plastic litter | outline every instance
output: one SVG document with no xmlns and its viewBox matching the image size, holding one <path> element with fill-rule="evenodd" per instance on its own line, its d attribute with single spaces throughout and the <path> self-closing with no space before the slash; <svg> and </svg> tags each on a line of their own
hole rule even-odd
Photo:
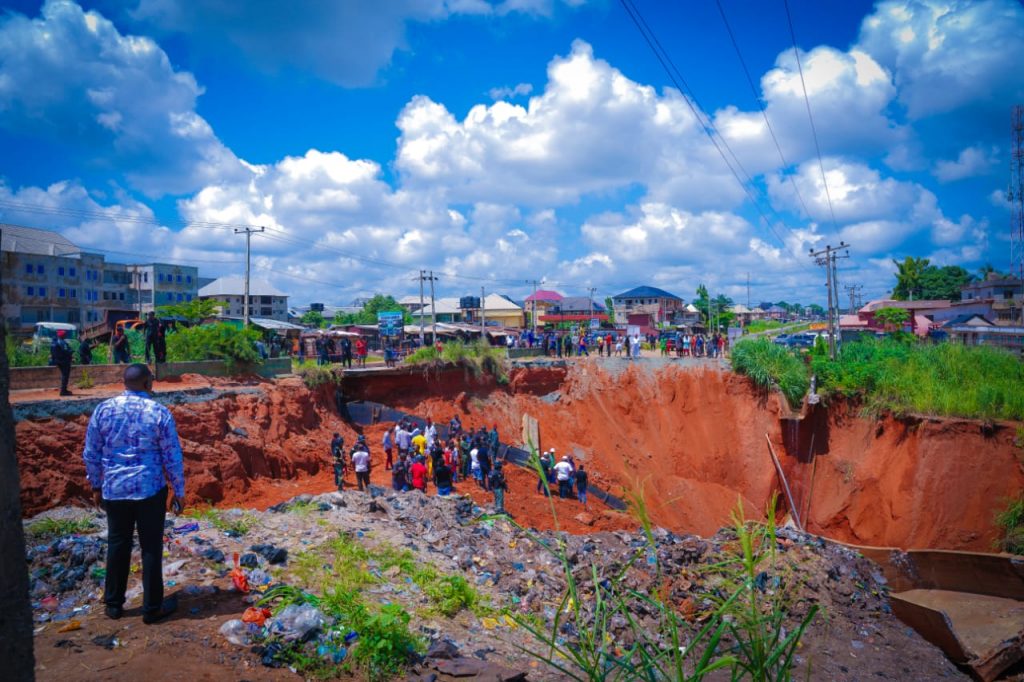
<svg viewBox="0 0 1024 682">
<path fill-rule="evenodd" d="M 59 633 L 72 632 L 81 629 L 82 625 L 80 621 L 76 620 L 70 620 L 57 630 Z"/>
<path fill-rule="evenodd" d="M 287 549 L 277 547 L 271 544 L 258 544 L 250 547 L 251 550 L 261 555 L 271 564 L 284 564 L 287 560 Z"/>
<path fill-rule="evenodd" d="M 250 590 L 245 572 L 239 565 L 239 555 L 236 551 L 233 556 L 234 562 L 234 567 L 230 573 L 230 576 L 235 587 L 239 591 L 243 593 L 248 593 Z"/>
<path fill-rule="evenodd" d="M 259 564 L 259 560 L 257 555 L 253 553 L 247 553 L 242 555 L 239 562 L 242 567 L 251 568 L 256 569 Z"/>
<path fill-rule="evenodd" d="M 238 646 L 249 646 L 252 642 L 252 631 L 249 625 L 239 619 L 232 619 L 225 622 L 218 631 L 230 642 Z"/>
<path fill-rule="evenodd" d="M 220 550 L 212 547 L 201 552 L 199 556 L 214 562 L 220 563 L 225 561 L 225 554 Z"/>
<path fill-rule="evenodd" d="M 199 530 L 199 526 L 198 522 L 189 522 L 184 524 L 174 527 L 172 532 L 176 535 L 182 535 L 197 531 Z"/>
<path fill-rule="evenodd" d="M 251 587 L 256 588 L 269 585 L 272 581 L 272 580 L 269 574 L 263 570 L 258 568 L 246 572 L 248 582 Z"/>
<path fill-rule="evenodd" d="M 279 635 L 283 641 L 305 641 L 310 638 L 312 634 L 321 629 L 327 623 L 324 615 L 315 607 L 309 604 L 291 604 L 272 619 L 267 622 L 267 627 L 270 634 Z"/>
<path fill-rule="evenodd" d="M 253 607 L 249 607 L 244 612 L 241 620 L 245 623 L 252 623 L 258 626 L 263 626 L 267 619 L 272 616 L 272 612 L 268 608 Z"/>
</svg>

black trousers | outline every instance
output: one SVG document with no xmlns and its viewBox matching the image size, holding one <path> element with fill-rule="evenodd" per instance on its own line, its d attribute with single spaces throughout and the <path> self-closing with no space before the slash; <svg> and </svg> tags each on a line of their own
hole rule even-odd
<svg viewBox="0 0 1024 682">
<path fill-rule="evenodd" d="M 370 471 L 356 471 L 355 474 L 357 481 L 358 488 L 360 491 L 364 490 L 364 485 L 366 490 L 368 490 L 370 486 Z"/>
<path fill-rule="evenodd" d="M 60 390 L 62 393 L 68 390 L 69 377 L 71 369 L 71 365 L 70 362 L 66 363 L 57 363 L 56 365 L 60 373 Z"/>
<path fill-rule="evenodd" d="M 153 496 L 140 500 L 104 500 L 108 518 L 108 548 L 104 598 L 105 605 L 109 607 L 123 607 L 129 574 L 134 532 L 137 527 L 142 557 L 143 614 L 159 611 L 163 600 L 163 583 L 162 568 L 163 536 L 168 490 L 166 486 Z"/>
<path fill-rule="evenodd" d="M 156 354 L 157 340 L 155 337 L 149 337 L 147 336 L 145 340 L 145 348 L 144 346 L 145 359 L 147 363 L 150 361 L 150 353 L 152 348 L 154 355 L 154 359 Z"/>
</svg>

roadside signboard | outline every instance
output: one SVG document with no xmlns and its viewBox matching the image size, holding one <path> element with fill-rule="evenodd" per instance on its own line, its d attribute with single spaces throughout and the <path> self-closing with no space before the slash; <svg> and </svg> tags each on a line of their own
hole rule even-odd
<svg viewBox="0 0 1024 682">
<path fill-rule="evenodd" d="M 403 329 L 403 313 L 399 311 L 393 312 L 378 312 L 378 325 L 381 336 L 397 336 L 401 334 Z"/>
<path fill-rule="evenodd" d="M 589 325 L 591 329 L 598 329 L 600 326 L 600 322 L 597 318 L 593 318 L 589 320 Z"/>
</svg>

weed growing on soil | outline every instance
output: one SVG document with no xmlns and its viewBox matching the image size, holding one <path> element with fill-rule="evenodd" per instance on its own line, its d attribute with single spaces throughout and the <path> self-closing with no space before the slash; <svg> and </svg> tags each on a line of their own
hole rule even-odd
<svg viewBox="0 0 1024 682">
<path fill-rule="evenodd" d="M 1008 499 L 1006 508 L 997 514 L 995 518 L 996 525 L 1002 529 L 1002 536 L 995 544 L 997 549 L 1013 554 L 1024 555 L 1024 491 L 1015 498 Z"/>
<path fill-rule="evenodd" d="M 220 531 L 232 533 L 241 536 L 247 534 L 258 523 L 255 516 L 246 512 L 234 512 L 228 513 L 211 507 L 206 509 L 186 509 L 184 515 L 200 520 L 205 520 Z"/>
<path fill-rule="evenodd" d="M 713 567 L 723 579 L 712 594 L 703 595 L 717 606 L 692 625 L 669 599 L 670 576 L 664 574 L 643 492 L 627 493 L 633 514 L 641 524 L 646 540 L 626 563 L 610 575 L 602 575 L 596 564 L 575 571 L 557 531 L 557 512 L 549 498 L 556 531 L 554 545 L 522 526 L 518 528 L 551 553 L 561 565 L 566 587 L 551 624 L 525 613 L 513 615 L 514 621 L 537 641 L 541 648 L 516 647 L 549 667 L 579 682 L 642 680 L 700 681 L 716 670 L 730 669 L 732 679 L 789 680 L 793 656 L 806 629 L 819 609 L 813 604 L 795 629 L 787 633 L 786 623 L 792 615 L 788 605 L 792 580 L 767 587 L 775 563 L 774 498 L 765 524 L 745 523 L 741 505 L 736 512 L 737 556 Z M 626 573 L 641 560 L 655 577 L 655 585 L 647 592 L 626 586 Z M 613 637 L 612 618 L 626 622 L 626 636 Z M 656 622 L 653 627 L 638 620 L 635 614 L 646 613 Z M 530 459 L 536 462 L 536 450 Z"/>
<path fill-rule="evenodd" d="M 336 385 L 340 384 L 344 371 L 341 366 L 323 365 L 318 365 L 312 361 L 307 361 L 299 365 L 295 371 L 302 379 L 307 388 L 311 390 L 315 390 L 321 386 L 326 385 Z"/>
<path fill-rule="evenodd" d="M 92 388 L 94 385 L 93 379 L 87 369 L 83 368 L 79 379 L 75 385 L 79 388 L 83 390 Z"/>
<path fill-rule="evenodd" d="M 743 340 L 735 344 L 731 353 L 732 366 L 738 372 L 748 376 L 760 387 L 765 390 L 770 390 L 777 386 L 786 398 L 792 408 L 799 409 L 809 385 L 806 367 L 793 353 L 784 347 L 773 343 L 765 339 Z"/>
<path fill-rule="evenodd" d="M 39 538 L 44 537 L 59 537 L 69 535 L 94 533 L 97 529 L 91 520 L 85 518 L 73 519 L 61 519 L 45 518 L 30 524 L 27 528 L 27 533 L 31 536 Z"/>
<path fill-rule="evenodd" d="M 423 650 L 423 642 L 409 630 L 411 615 L 396 603 L 380 605 L 369 604 L 363 599 L 364 588 L 393 579 L 403 581 L 407 578 L 430 599 L 432 611 L 449 618 L 465 608 L 478 615 L 491 612 L 485 599 L 461 576 L 444 574 L 431 564 L 418 562 L 410 550 L 398 548 L 385 542 L 375 542 L 371 548 L 350 534 L 341 533 L 319 548 L 296 555 L 292 562 L 293 575 L 305 587 L 319 592 L 324 596 L 319 597 L 297 587 L 283 586 L 270 590 L 260 604 L 273 604 L 276 612 L 291 604 L 311 604 L 358 634 L 358 645 L 354 648 L 351 662 L 374 680 L 390 678 L 403 670 L 413 653 Z M 297 649 L 289 654 L 291 663 L 305 675 L 330 677 L 349 664 L 340 666 L 326 664 L 319 658 Z"/>
<path fill-rule="evenodd" d="M 276 613 L 293 604 L 311 604 L 349 631 L 358 634 L 357 643 L 353 649 L 351 658 L 339 664 L 329 663 L 300 645 L 294 645 L 285 649 L 286 660 L 305 676 L 321 679 L 331 679 L 352 671 L 353 666 L 363 670 L 371 681 L 387 680 L 399 674 L 408 664 L 412 656 L 423 650 L 423 642 L 408 628 L 412 617 L 399 605 L 394 603 L 381 605 L 378 610 L 370 611 L 358 590 L 330 587 L 321 598 L 289 585 L 271 589 L 258 603 L 263 606 L 271 605 Z"/>
<path fill-rule="evenodd" d="M 973 347 L 955 343 L 926 344 L 912 339 L 867 339 L 845 344 L 839 359 L 813 358 L 812 366 L 819 379 L 819 385 L 826 392 L 860 398 L 869 413 L 891 412 L 897 414 L 913 413 L 986 419 L 1024 420 L 1024 364 L 1009 352 L 982 346 Z"/>
<path fill-rule="evenodd" d="M 427 365 L 443 363 L 460 364 L 468 368 L 476 376 L 486 373 L 492 375 L 500 382 L 508 381 L 504 366 L 505 352 L 503 348 L 492 346 L 486 342 L 478 340 L 468 344 L 461 341 L 453 341 L 443 344 L 440 354 L 433 346 L 423 346 L 405 358 L 406 364 L 419 365 Z"/>
</svg>

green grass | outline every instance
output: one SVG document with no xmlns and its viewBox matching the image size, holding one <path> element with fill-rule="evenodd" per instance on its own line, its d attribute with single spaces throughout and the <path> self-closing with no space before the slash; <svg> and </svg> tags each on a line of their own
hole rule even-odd
<svg viewBox="0 0 1024 682">
<path fill-rule="evenodd" d="M 370 603 L 364 597 L 368 587 L 389 582 L 401 586 L 410 581 L 430 600 L 429 614 L 451 617 L 466 609 L 479 616 L 491 612 L 486 600 L 461 576 L 445 574 L 430 563 L 418 561 L 412 552 L 381 541 L 365 542 L 345 532 L 316 548 L 296 555 L 290 564 L 296 583 L 303 587 L 281 586 L 270 590 L 262 601 L 278 611 L 292 603 L 311 603 L 349 629 L 359 632 L 358 644 L 353 648 L 351 662 L 340 666 L 329 665 L 307 651 L 297 650 L 290 652 L 290 662 L 305 675 L 313 677 L 333 677 L 353 664 L 373 680 L 388 679 L 401 673 L 409 664 L 412 654 L 423 650 L 424 642 L 409 629 L 411 615 L 398 603 L 382 604 Z"/>
<path fill-rule="evenodd" d="M 405 363 L 413 365 L 427 365 L 443 363 L 452 364 L 461 364 L 467 367 L 477 376 L 486 373 L 493 375 L 500 383 L 507 379 L 505 368 L 506 350 L 501 347 L 495 347 L 479 339 L 469 344 L 458 341 L 444 342 L 440 353 L 432 346 L 425 346 L 418 349 L 405 358 Z"/>
<path fill-rule="evenodd" d="M 299 366 L 294 370 L 302 379 L 308 389 L 313 390 L 325 385 L 339 385 L 345 371 L 340 365 L 317 365 L 315 361 L 308 360 L 300 365 L 292 363 Z"/>
<path fill-rule="evenodd" d="M 785 326 L 790 323 L 785 323 L 772 320 L 752 320 L 745 328 L 748 333 L 756 333 L 764 331 L 778 329 Z"/>
<path fill-rule="evenodd" d="M 75 519 L 61 519 L 45 518 L 30 524 L 27 528 L 27 532 L 30 536 L 38 538 L 47 537 L 56 537 L 77 534 L 84 534 L 96 532 L 97 528 L 91 520 L 83 518 Z"/>
<path fill-rule="evenodd" d="M 229 513 L 211 507 L 206 509 L 186 509 L 183 515 L 200 520 L 204 520 L 208 522 L 214 527 L 224 532 L 230 532 L 245 536 L 258 522 L 257 518 L 251 513 L 233 511 Z"/>
<path fill-rule="evenodd" d="M 953 343 L 930 344 L 911 339 L 868 339 L 844 344 L 839 358 L 834 362 L 822 357 L 814 357 L 812 364 L 821 392 L 858 398 L 869 412 L 914 413 L 941 416 L 955 416 L 988 420 L 1024 420 L 1024 363 L 1009 352 L 989 347 L 971 347 Z"/>
<path fill-rule="evenodd" d="M 1002 537 L 996 542 L 996 548 L 1001 551 L 1024 556 L 1024 491 L 1015 498 L 1008 498 L 1006 507 L 995 516 L 996 525 L 1002 530 Z"/>
<path fill-rule="evenodd" d="M 771 390 L 777 386 L 794 409 L 798 410 L 809 387 L 809 379 L 806 366 L 793 352 L 783 346 L 775 344 L 765 338 L 754 340 L 742 340 L 736 343 L 731 352 L 731 362 L 734 370 L 749 377 L 758 386 L 765 390 Z"/>
</svg>

